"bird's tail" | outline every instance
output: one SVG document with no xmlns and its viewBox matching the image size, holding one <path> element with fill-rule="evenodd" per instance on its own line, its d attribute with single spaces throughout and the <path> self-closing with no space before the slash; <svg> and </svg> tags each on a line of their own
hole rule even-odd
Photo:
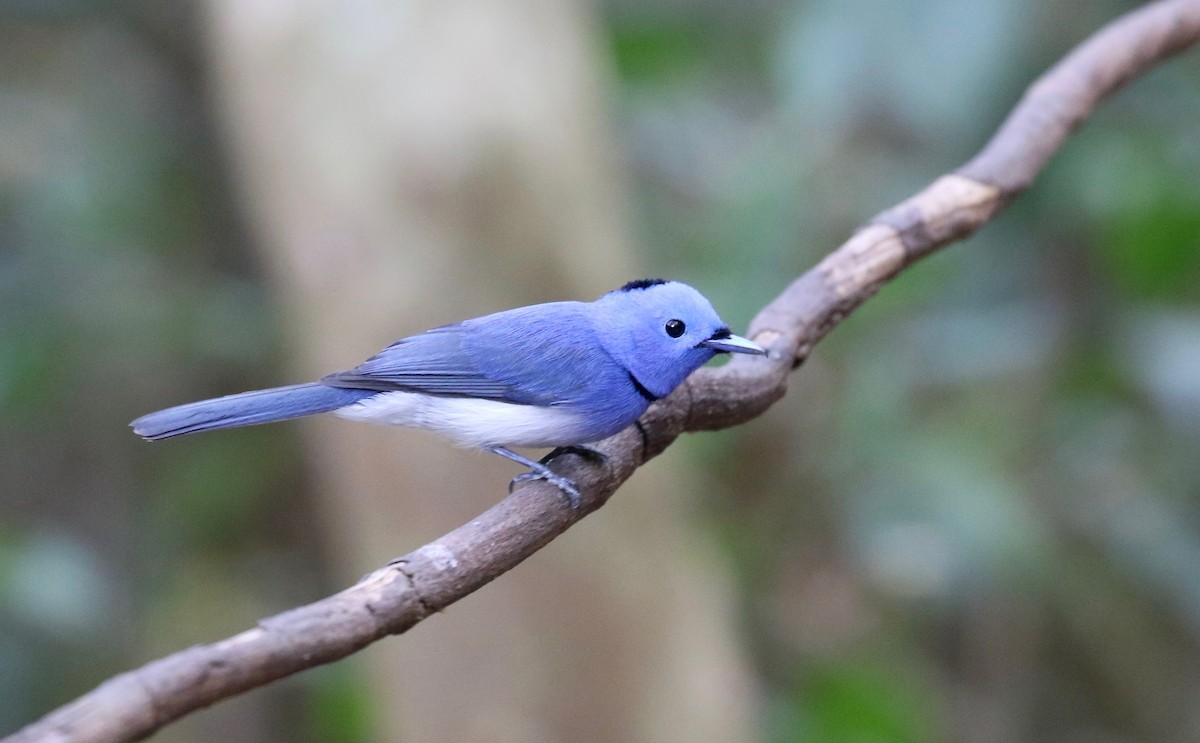
<svg viewBox="0 0 1200 743">
<path fill-rule="evenodd" d="M 248 392 L 195 402 L 158 411 L 141 417 L 130 424 L 134 431 L 148 440 L 158 440 L 201 431 L 251 425 L 285 420 L 335 410 L 377 393 L 369 390 L 337 388 L 315 383 L 310 383 Z"/>
</svg>

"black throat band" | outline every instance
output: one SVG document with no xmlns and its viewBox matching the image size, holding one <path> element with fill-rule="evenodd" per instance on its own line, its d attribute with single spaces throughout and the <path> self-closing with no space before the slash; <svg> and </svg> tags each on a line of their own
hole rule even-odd
<svg viewBox="0 0 1200 743">
<path fill-rule="evenodd" d="M 654 402 L 660 399 L 659 397 L 655 395 L 642 384 L 631 371 L 627 371 L 629 378 L 635 388 L 640 395 L 649 402 Z"/>
</svg>

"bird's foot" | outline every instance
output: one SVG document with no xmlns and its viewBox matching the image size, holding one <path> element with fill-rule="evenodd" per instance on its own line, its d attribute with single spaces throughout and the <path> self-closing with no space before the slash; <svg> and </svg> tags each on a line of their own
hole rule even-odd
<svg viewBox="0 0 1200 743">
<path fill-rule="evenodd" d="M 580 494 L 576 485 L 573 481 L 550 470 L 546 463 L 550 460 L 549 456 L 541 462 L 535 462 L 503 447 L 491 447 L 489 451 L 528 467 L 530 472 L 520 474 L 511 480 L 509 487 L 510 494 L 517 483 L 538 480 L 544 480 L 557 487 L 566 497 L 571 507 L 576 510 L 580 505 L 581 501 Z"/>
<path fill-rule="evenodd" d="M 581 496 L 574 482 L 570 479 L 555 473 L 543 465 L 539 464 L 526 473 L 519 474 L 511 480 L 509 487 L 510 494 L 517 483 L 540 480 L 544 480 L 558 488 L 566 497 L 571 507 L 576 510 L 581 505 Z"/>
</svg>

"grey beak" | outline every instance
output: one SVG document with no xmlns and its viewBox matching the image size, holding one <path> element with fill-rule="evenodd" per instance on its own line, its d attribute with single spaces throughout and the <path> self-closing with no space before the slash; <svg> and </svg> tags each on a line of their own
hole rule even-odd
<svg viewBox="0 0 1200 743">
<path fill-rule="evenodd" d="M 757 344 L 745 338 L 727 333 L 718 333 L 717 336 L 701 342 L 699 345 L 721 352 L 750 354 L 751 355 L 766 355 L 766 350 Z"/>
</svg>

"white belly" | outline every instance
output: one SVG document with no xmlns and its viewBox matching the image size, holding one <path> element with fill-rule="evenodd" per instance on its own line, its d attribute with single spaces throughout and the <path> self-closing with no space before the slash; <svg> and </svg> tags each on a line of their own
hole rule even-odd
<svg viewBox="0 0 1200 743">
<path fill-rule="evenodd" d="M 339 417 L 388 425 L 427 429 L 445 436 L 459 446 L 478 448 L 509 446 L 542 448 L 582 443 L 578 438 L 582 422 L 577 414 L 559 408 L 512 404 L 498 401 L 467 398 L 430 396 L 417 393 L 395 391 L 382 393 L 333 411 Z"/>
</svg>

